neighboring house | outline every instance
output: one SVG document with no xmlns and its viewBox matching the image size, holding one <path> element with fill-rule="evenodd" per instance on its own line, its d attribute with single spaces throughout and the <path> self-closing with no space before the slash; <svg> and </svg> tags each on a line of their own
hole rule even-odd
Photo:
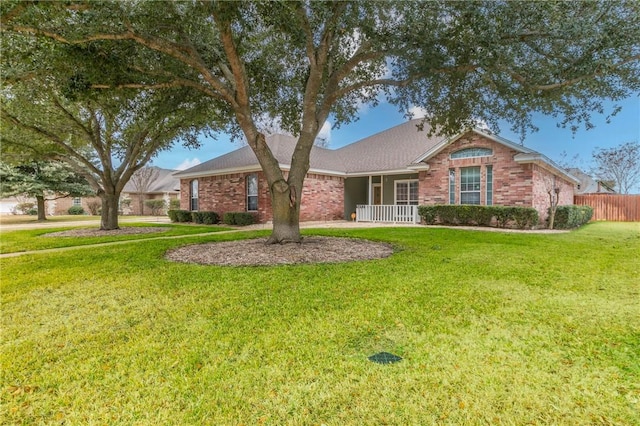
<svg viewBox="0 0 640 426">
<path fill-rule="evenodd" d="M 579 183 L 575 187 L 575 194 L 580 195 L 598 193 L 604 193 L 615 194 L 616 192 L 609 183 L 594 179 L 589 175 L 578 168 L 570 168 L 566 171 L 578 179 Z"/>
<path fill-rule="evenodd" d="M 480 130 L 471 130 L 451 138 L 431 137 L 417 127 L 421 120 L 416 119 L 335 150 L 312 147 L 310 159 L 310 168 L 305 180 L 300 210 L 300 221 L 349 219 L 355 211 L 359 220 L 386 221 L 392 222 L 417 221 L 417 204 L 468 204 L 522 206 L 533 207 L 539 211 L 542 220 L 546 219 L 549 202 L 548 190 L 559 190 L 559 204 L 573 204 L 573 186 L 579 182 L 542 154 L 515 143 Z M 269 188 L 257 160 L 250 147 L 247 146 L 175 174 L 181 181 L 181 209 L 213 211 L 222 214 L 233 211 L 254 211 L 261 223 L 272 219 Z M 283 170 L 288 171 L 296 139 L 290 136 L 276 135 L 267 138 L 267 142 Z"/>
<path fill-rule="evenodd" d="M 179 199 L 180 180 L 173 176 L 176 170 L 163 169 L 159 169 L 158 176 L 151 182 L 147 191 L 142 194 L 143 200 L 161 199 L 165 201 L 165 213 L 169 206 L 170 201 Z M 88 197 L 67 197 L 48 200 L 45 203 L 47 215 L 67 215 L 70 207 L 75 206 L 81 206 L 87 214 L 91 214 L 93 210 L 97 215 L 101 206 L 101 200 L 98 196 Z M 134 185 L 130 181 L 125 186 L 120 198 L 120 208 L 121 214 L 128 215 L 140 215 L 139 196 L 140 195 Z M 15 207 L 18 202 L 13 200 L 3 199 L 1 205 L 3 214 L 9 213 L 11 208 Z M 145 214 L 151 214 L 151 208 L 145 207 Z M 30 201 L 35 202 L 35 199 L 26 199 L 22 202 Z"/>
<path fill-rule="evenodd" d="M 170 200 L 179 200 L 180 190 L 180 180 L 174 176 L 175 170 L 156 168 L 159 171 L 157 177 L 150 183 L 148 188 L 142 195 L 143 201 L 161 199 L 165 201 L 165 212 L 170 206 Z M 125 186 L 120 196 L 121 204 L 120 208 L 125 215 L 139 215 L 143 213 L 140 211 L 139 192 L 135 185 L 130 180 Z M 145 206 L 144 209 L 144 214 L 151 215 L 151 209 Z"/>
</svg>

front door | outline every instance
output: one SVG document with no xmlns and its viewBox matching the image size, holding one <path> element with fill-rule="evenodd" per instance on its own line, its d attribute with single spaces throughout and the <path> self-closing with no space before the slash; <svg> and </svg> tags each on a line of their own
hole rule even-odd
<svg viewBox="0 0 640 426">
<path fill-rule="evenodd" d="M 374 184 L 373 187 L 373 205 L 381 205 L 382 203 L 382 188 L 380 184 Z"/>
</svg>

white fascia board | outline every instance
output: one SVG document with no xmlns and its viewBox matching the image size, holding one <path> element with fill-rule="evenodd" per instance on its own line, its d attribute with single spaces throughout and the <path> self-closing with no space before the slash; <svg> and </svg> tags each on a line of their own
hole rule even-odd
<svg viewBox="0 0 640 426">
<path fill-rule="evenodd" d="M 344 172 L 331 170 L 319 169 L 309 169 L 307 173 L 311 173 L 325 175 L 341 177 L 346 177 L 347 174 Z"/>
<path fill-rule="evenodd" d="M 257 165 L 251 165 L 253 166 L 248 166 L 232 168 L 203 171 L 191 173 L 186 173 L 180 174 L 181 172 L 172 175 L 180 179 L 193 178 L 210 176 L 214 176 L 238 173 L 252 172 L 261 171 L 261 168 Z"/>
<path fill-rule="evenodd" d="M 409 168 L 404 169 L 389 170 L 377 171 L 372 171 L 354 172 L 350 172 L 346 173 L 345 177 L 359 177 L 374 176 L 387 175 L 410 174 L 415 174 L 419 171 Z"/>
<path fill-rule="evenodd" d="M 202 177 L 209 176 L 215 176 L 239 173 L 256 172 L 263 171 L 259 165 L 253 165 L 251 166 L 239 167 L 233 168 L 212 170 L 210 171 L 204 171 L 193 173 L 187 173 L 179 174 L 180 172 L 173 175 L 181 179 Z M 311 169 L 306 173 L 311 173 L 343 177 L 346 175 L 344 172 L 320 169 Z M 279 164 L 279 168 L 283 171 L 288 172 L 290 169 L 290 165 L 286 164 Z"/>
<path fill-rule="evenodd" d="M 522 145 L 517 144 L 504 138 L 483 131 L 476 128 L 469 130 L 490 140 L 508 147 L 522 153 L 533 153 L 536 152 Z M 445 139 L 437 144 L 428 151 L 416 159 L 414 163 L 424 162 L 435 155 L 451 143 L 455 141 L 470 131 L 465 131 L 449 138 Z"/>
<path fill-rule="evenodd" d="M 561 175 L 572 181 L 577 184 L 581 181 L 569 173 L 565 171 L 559 166 L 547 157 L 542 154 L 535 152 L 537 153 L 521 153 L 514 156 L 514 161 L 520 164 L 534 163 L 550 171 Z"/>
<path fill-rule="evenodd" d="M 430 169 L 430 167 L 428 164 L 424 163 L 419 163 L 421 164 L 413 164 L 406 167 L 409 169 L 415 171 L 426 171 Z"/>
</svg>

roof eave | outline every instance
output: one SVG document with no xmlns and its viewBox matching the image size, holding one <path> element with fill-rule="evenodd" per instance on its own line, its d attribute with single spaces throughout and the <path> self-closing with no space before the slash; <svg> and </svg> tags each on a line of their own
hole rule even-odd
<svg viewBox="0 0 640 426">
<path fill-rule="evenodd" d="M 579 184 L 580 180 L 564 170 L 547 157 L 542 154 L 538 153 L 522 153 L 514 155 L 514 161 L 520 164 L 526 164 L 533 163 L 538 165 L 552 172 L 563 176 L 571 181 L 575 184 Z"/>
<path fill-rule="evenodd" d="M 400 169 L 371 171 L 353 172 L 347 172 L 345 177 L 357 177 L 372 176 L 387 175 L 410 174 L 414 174 L 418 172 L 418 170 L 407 167 L 408 168 Z"/>
<path fill-rule="evenodd" d="M 506 146 L 522 153 L 533 153 L 534 151 L 522 145 L 519 145 L 491 133 L 488 133 L 476 128 L 474 128 L 457 134 L 441 141 L 425 153 L 412 162 L 414 163 L 425 162 L 440 152 L 444 148 L 469 132 L 473 132 L 488 139 Z"/>
<path fill-rule="evenodd" d="M 260 171 L 261 169 L 259 165 L 252 165 L 248 166 L 236 167 L 231 168 L 212 170 L 207 170 L 190 173 L 180 172 L 173 174 L 176 178 L 182 179 L 193 178 L 222 175 L 238 173 L 243 173 L 256 171 Z"/>
</svg>

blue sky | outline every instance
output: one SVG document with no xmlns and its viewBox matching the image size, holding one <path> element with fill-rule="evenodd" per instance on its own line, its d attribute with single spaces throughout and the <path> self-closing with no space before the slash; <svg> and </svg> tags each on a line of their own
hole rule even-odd
<svg viewBox="0 0 640 426">
<path fill-rule="evenodd" d="M 640 141 L 640 97 L 634 96 L 617 103 L 623 109 L 606 124 L 606 116 L 613 108 L 614 103 L 609 103 L 609 110 L 605 110 L 605 115 L 594 114 L 591 119 L 596 128 L 589 130 L 581 128 L 574 135 L 570 129 L 557 128 L 558 119 L 542 115 L 534 115 L 533 122 L 540 130 L 535 133 L 528 134 L 524 141 L 524 145 L 539 152 L 556 161 L 561 159 L 561 153 L 566 152 L 568 161 L 577 154 L 580 158 L 576 166 L 589 170 L 593 150 L 597 147 L 603 148 L 616 146 L 631 141 Z M 381 103 L 378 107 L 372 108 L 365 107 L 360 111 L 359 120 L 355 122 L 330 131 L 330 148 L 338 148 L 407 121 L 393 106 L 387 103 Z M 226 135 L 220 135 L 217 140 L 203 140 L 203 147 L 197 150 L 189 150 L 177 145 L 170 151 L 161 153 L 153 162 L 155 166 L 171 169 L 183 168 L 187 165 L 195 165 L 231 151 L 241 146 L 231 142 Z M 520 143 L 520 136 L 510 131 L 508 124 L 504 123 L 500 129 L 499 135 L 516 143 Z"/>
</svg>

